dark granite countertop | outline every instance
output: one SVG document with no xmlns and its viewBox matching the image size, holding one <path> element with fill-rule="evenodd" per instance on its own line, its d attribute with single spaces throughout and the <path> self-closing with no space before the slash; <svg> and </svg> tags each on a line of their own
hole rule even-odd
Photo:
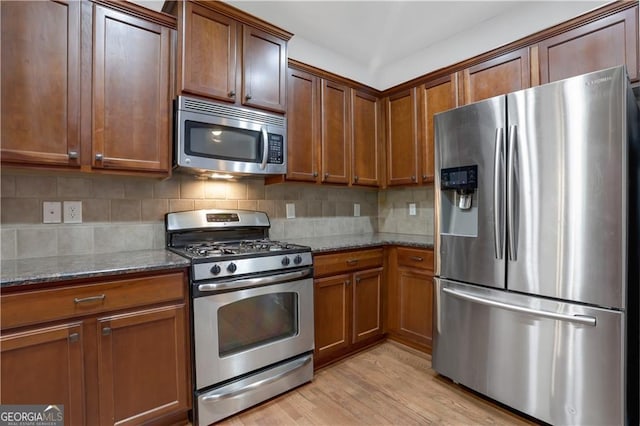
<svg viewBox="0 0 640 426">
<path fill-rule="evenodd" d="M 0 265 L 0 284 L 1 288 L 67 280 L 105 276 L 168 269 L 177 269 L 189 266 L 189 260 L 167 250 L 162 249 L 125 252 L 62 256 L 14 260 L 3 260 Z"/>
<path fill-rule="evenodd" d="M 0 266 L 0 288 L 59 281 L 169 269 L 177 269 L 189 266 L 189 260 L 164 249 L 125 252 L 64 256 L 11 260 L 2 260 Z M 399 245 L 433 249 L 433 237 L 406 234 L 384 233 L 373 234 L 343 235 L 294 239 L 287 239 L 288 242 L 309 246 L 314 253 L 319 253 L 350 249 L 355 249 L 388 245 Z"/>
<path fill-rule="evenodd" d="M 312 248 L 313 253 L 319 253 L 350 249 L 355 249 L 380 246 L 389 245 L 398 245 L 415 247 L 433 249 L 433 237 L 429 236 L 391 233 L 375 233 L 371 234 L 341 235 L 322 237 L 314 237 L 294 239 L 287 239 L 287 242 L 299 244 L 308 246 Z"/>
</svg>

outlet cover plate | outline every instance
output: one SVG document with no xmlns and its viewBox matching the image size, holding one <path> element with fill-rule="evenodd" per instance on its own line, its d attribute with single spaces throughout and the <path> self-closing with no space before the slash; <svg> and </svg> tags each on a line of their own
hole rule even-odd
<svg viewBox="0 0 640 426">
<path fill-rule="evenodd" d="M 64 223 L 82 223 L 82 201 L 64 201 L 63 204 L 63 215 Z"/>
<path fill-rule="evenodd" d="M 43 204 L 43 223 L 61 223 L 62 219 L 61 209 L 61 202 L 52 202 L 44 201 Z"/>
<path fill-rule="evenodd" d="M 295 204 L 293 203 L 286 203 L 286 218 L 289 219 L 295 218 Z"/>
<path fill-rule="evenodd" d="M 416 214 L 416 204 L 414 203 L 409 203 L 409 215 L 411 216 L 415 216 Z"/>
<path fill-rule="evenodd" d="M 354 203 L 353 208 L 354 209 L 353 212 L 354 217 L 359 217 L 361 213 L 360 210 L 360 204 L 358 203 Z"/>
</svg>

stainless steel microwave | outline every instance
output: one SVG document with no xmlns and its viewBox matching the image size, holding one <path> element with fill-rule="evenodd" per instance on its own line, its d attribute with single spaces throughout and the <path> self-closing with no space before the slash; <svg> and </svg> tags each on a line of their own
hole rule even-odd
<svg viewBox="0 0 640 426">
<path fill-rule="evenodd" d="M 176 104 L 176 130 L 174 160 L 174 167 L 183 171 L 204 176 L 216 173 L 235 175 L 260 175 L 285 174 L 287 165 L 286 154 L 286 118 L 280 115 L 183 96 L 178 96 Z"/>
</svg>

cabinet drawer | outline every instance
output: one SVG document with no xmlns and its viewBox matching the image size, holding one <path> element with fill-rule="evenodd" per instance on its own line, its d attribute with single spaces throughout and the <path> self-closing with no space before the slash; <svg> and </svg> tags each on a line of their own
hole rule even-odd
<svg viewBox="0 0 640 426">
<path fill-rule="evenodd" d="M 132 279 L 122 279 L 95 284 L 72 286 L 5 295 L 0 298 L 0 314 L 1 324 L 3 329 L 61 319 L 158 303 L 184 299 L 186 290 L 183 272 L 172 273 Z"/>
<path fill-rule="evenodd" d="M 397 255 L 398 265 L 432 271 L 434 270 L 434 265 L 433 250 L 417 249 L 413 248 L 399 247 L 397 250 Z"/>
<path fill-rule="evenodd" d="M 321 276 L 353 271 L 382 266 L 383 262 L 383 251 L 380 247 L 379 249 L 361 250 L 337 253 L 333 254 L 319 255 L 314 257 L 314 264 L 315 276 Z"/>
</svg>

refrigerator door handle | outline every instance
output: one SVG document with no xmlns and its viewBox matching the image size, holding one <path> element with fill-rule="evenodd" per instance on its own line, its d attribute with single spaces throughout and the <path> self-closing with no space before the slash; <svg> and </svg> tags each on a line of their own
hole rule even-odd
<svg viewBox="0 0 640 426">
<path fill-rule="evenodd" d="M 494 249 L 496 259 L 503 259 L 503 237 L 502 232 L 504 228 L 503 217 L 503 210 L 504 196 L 503 192 L 504 172 L 504 150 L 503 146 L 504 136 L 504 128 L 496 128 L 496 134 L 494 160 L 494 203 L 493 207 L 494 211 Z"/>
<path fill-rule="evenodd" d="M 492 307 L 499 308 L 515 312 L 527 314 L 535 316 L 575 323 L 595 327 L 596 325 L 596 318 L 591 316 L 564 314 L 519 306 L 477 296 L 443 287 L 442 291 L 452 296 L 465 300 Z"/>
<path fill-rule="evenodd" d="M 517 125 L 512 125 L 509 129 L 508 161 L 507 166 L 508 171 L 507 182 L 508 193 L 507 198 L 508 205 L 507 210 L 507 228 L 508 242 L 509 260 L 513 261 L 517 261 L 517 226 L 516 222 L 518 205 L 515 200 L 516 196 L 517 178 L 518 167 L 515 163 L 517 159 Z"/>
</svg>

